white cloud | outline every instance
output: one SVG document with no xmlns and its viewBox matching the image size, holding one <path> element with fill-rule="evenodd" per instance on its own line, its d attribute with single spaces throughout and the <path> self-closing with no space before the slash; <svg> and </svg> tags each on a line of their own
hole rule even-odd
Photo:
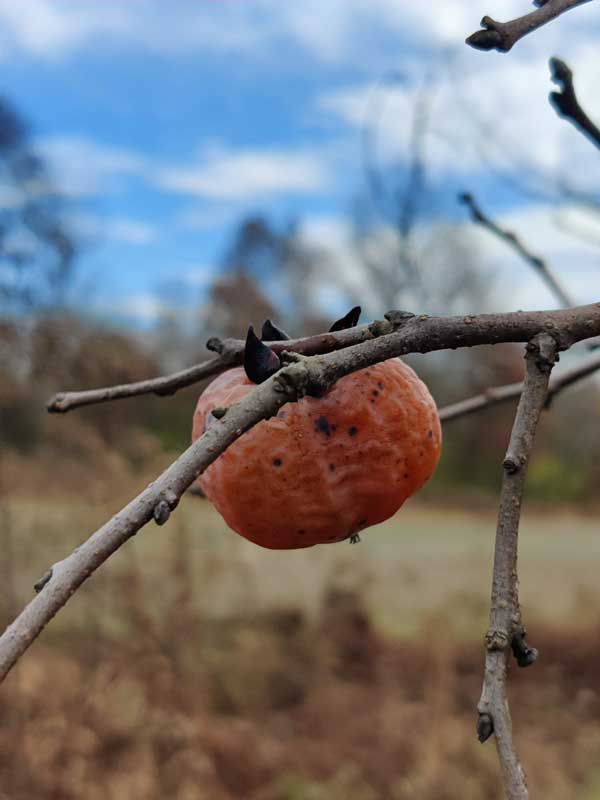
<svg viewBox="0 0 600 800">
<path fill-rule="evenodd" d="M 219 228 L 246 215 L 248 211 L 247 205 L 236 203 L 221 203 L 209 202 L 211 203 L 188 207 L 178 214 L 176 221 L 179 226 L 184 229 L 195 230 L 205 230 Z"/>
<path fill-rule="evenodd" d="M 462 46 L 463 38 L 477 29 L 480 18 L 486 13 L 504 20 L 524 13 L 528 10 L 521 0 L 446 0 L 437 6 L 406 0 L 306 0 L 298 3 L 275 0 L 225 0 L 218 2 L 191 0 L 132 0 L 120 3 L 94 0 L 0 0 L 0 44 L 5 50 L 20 49 L 38 57 L 59 59 L 89 45 L 135 47 L 174 54 L 202 51 L 250 55 L 261 58 L 280 59 L 282 47 L 296 46 L 319 60 L 331 62 L 381 63 L 383 59 L 401 55 L 390 39 L 394 37 L 428 47 Z M 555 29 L 560 27 L 563 37 L 582 31 L 594 18 L 594 11 L 583 6 L 535 34 L 547 45 L 556 41 Z"/>
<path fill-rule="evenodd" d="M 0 10 L 1 38 L 6 46 L 12 44 L 34 55 L 60 59 L 70 51 L 83 45 L 94 35 L 109 36 L 119 33 L 126 34 L 133 20 L 132 15 L 113 3 L 89 2 L 85 4 L 71 0 L 62 0 L 60 4 L 49 0 L 22 0 L 18 3 L 7 0 L 0 0 Z"/>
<path fill-rule="evenodd" d="M 518 183 L 528 182 L 539 191 L 554 195 L 561 180 L 575 184 L 577 188 L 597 192 L 600 185 L 600 162 L 589 142 L 567 122 L 559 119 L 547 100 L 548 93 L 555 88 L 550 79 L 547 51 L 531 46 L 517 50 L 500 63 L 492 56 L 473 63 L 473 52 L 466 51 L 462 57 L 440 64 L 432 83 L 423 87 L 424 75 L 415 74 L 412 63 L 401 80 L 375 85 L 362 83 L 324 92 L 316 101 L 318 111 L 358 134 L 368 124 L 373 133 L 377 159 L 384 164 L 402 161 L 409 155 L 413 117 L 419 98 L 430 107 L 425 143 L 426 163 L 431 176 L 473 176 L 477 174 L 499 173 Z M 596 42 L 583 38 L 569 60 L 575 72 L 578 92 L 591 117 L 600 119 L 600 105 L 594 86 L 599 61 Z"/>
<path fill-rule="evenodd" d="M 149 224 L 138 220 L 123 218 L 109 219 L 105 226 L 105 230 L 107 238 L 127 244 L 136 245 L 145 245 L 150 244 L 158 239 L 158 232 L 155 226 Z"/>
<path fill-rule="evenodd" d="M 150 323 L 156 321 L 160 316 L 164 307 L 160 299 L 156 294 L 146 293 L 142 293 L 129 296 L 117 303 L 112 302 L 108 305 L 103 304 L 97 304 L 95 308 L 97 313 L 107 313 L 111 315 L 133 318 L 142 323 Z"/>
<path fill-rule="evenodd" d="M 600 247 L 592 241 L 581 240 L 571 235 L 556 221 L 566 218 L 572 222 L 579 221 L 586 225 L 586 215 L 580 209 L 566 204 L 558 208 L 541 204 L 532 204 L 495 217 L 495 221 L 504 228 L 517 234 L 531 251 L 546 261 L 549 267 L 578 303 L 595 302 L 598 298 L 598 280 L 600 276 Z M 505 296 L 507 307 L 515 305 L 520 308 L 558 307 L 558 302 L 541 277 L 517 254 L 503 242 L 483 229 L 474 225 L 474 232 L 482 257 L 493 266 L 501 282 Z"/>
<path fill-rule="evenodd" d="M 222 224 L 259 199 L 286 194 L 308 194 L 329 190 L 333 180 L 328 150 L 303 148 L 250 150 L 237 150 L 214 144 L 204 147 L 198 156 L 187 165 L 162 165 L 148 161 L 133 151 L 100 144 L 87 138 L 63 136 L 38 140 L 36 149 L 46 160 L 61 192 L 66 196 L 80 197 L 116 191 L 122 188 L 124 179 L 135 177 L 163 191 L 200 198 L 212 204 L 184 210 L 179 220 L 183 227 L 204 228 Z M 130 225 L 115 226 L 112 233 L 116 238 L 148 241 L 151 231 Z M 0 202 L 15 202 L 15 197 L 0 197 Z"/>
<path fill-rule="evenodd" d="M 161 188 L 184 194 L 220 200 L 235 200 L 287 193 L 309 193 L 327 188 L 331 179 L 324 159 L 316 152 L 297 150 L 255 150 L 237 151 L 211 147 L 201 154 L 197 162 L 185 167 L 175 167 L 159 170 L 155 179 Z"/>
<path fill-rule="evenodd" d="M 168 271 L 169 278 L 175 277 L 189 287 L 199 289 L 208 287 L 212 282 L 218 269 L 215 265 L 207 264 L 184 265 L 174 267 Z"/>
<path fill-rule="evenodd" d="M 106 190 L 114 186 L 114 178 L 119 176 L 144 175 L 148 168 L 143 159 L 137 154 L 127 150 L 102 145 L 89 139 L 78 137 L 58 136 L 36 141 L 36 149 L 49 163 L 62 193 L 73 196 L 83 196 L 96 194 L 101 190 Z"/>
<path fill-rule="evenodd" d="M 124 217 L 103 217 L 89 213 L 77 212 L 69 215 L 67 221 L 77 237 L 105 241 L 110 241 L 137 246 L 149 245 L 158 239 L 159 233 L 157 227 L 145 221 Z"/>
<path fill-rule="evenodd" d="M 600 274 L 600 242 L 581 240 L 572 236 L 557 220 L 566 219 L 569 225 L 593 226 L 593 219 L 580 209 L 570 205 L 556 206 L 541 204 L 532 204 L 493 217 L 498 224 L 520 236 L 533 253 L 545 259 L 557 278 L 569 291 L 577 303 L 595 302 L 598 298 L 598 281 Z M 483 281 L 492 280 L 492 294 L 488 302 L 491 310 L 555 308 L 559 303 L 541 277 L 508 245 L 479 226 L 466 220 L 459 223 L 424 223 L 415 231 L 416 241 L 436 241 L 443 246 L 447 240 L 451 245 L 454 239 L 465 242 L 475 268 Z M 368 267 L 360 258 L 352 228 L 347 219 L 333 216 L 315 216 L 305 219 L 299 234 L 308 245 L 325 249 L 332 256 L 331 264 L 339 278 L 343 272 L 343 284 L 359 296 L 364 307 L 380 314 L 381 298 L 373 293 L 373 286 Z M 362 243 L 377 259 L 377 253 L 393 252 L 394 234 L 390 228 L 381 226 L 370 231 Z M 422 268 L 434 274 L 438 266 L 435 253 L 423 250 Z M 600 217 L 595 230 L 600 231 Z"/>
</svg>

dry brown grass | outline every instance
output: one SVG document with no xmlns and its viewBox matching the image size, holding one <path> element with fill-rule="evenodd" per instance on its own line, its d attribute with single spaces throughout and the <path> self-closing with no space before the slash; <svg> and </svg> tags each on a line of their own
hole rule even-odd
<svg viewBox="0 0 600 800">
<path fill-rule="evenodd" d="M 0 693 L 0 797 L 12 800 L 130 799 L 285 800 L 472 800 L 501 798 L 493 745 L 480 746 L 474 736 L 475 706 L 480 687 L 482 659 L 479 639 L 485 627 L 494 516 L 407 509 L 389 523 L 365 535 L 361 546 L 336 545 L 288 554 L 265 552 L 228 533 L 204 501 L 186 500 L 166 528 L 149 528 L 84 588 L 15 669 Z M 535 798 L 593 800 L 600 797 L 600 591 L 596 579 L 600 543 L 594 523 L 566 514 L 525 519 L 523 538 L 523 590 L 532 642 L 541 649 L 542 660 L 529 670 L 511 670 L 511 692 L 517 737 Z M 20 498 L 3 505 L 3 529 L 14 555 L 3 559 L 4 619 L 29 595 L 31 584 L 52 562 L 99 523 L 118 502 L 72 503 Z"/>
</svg>

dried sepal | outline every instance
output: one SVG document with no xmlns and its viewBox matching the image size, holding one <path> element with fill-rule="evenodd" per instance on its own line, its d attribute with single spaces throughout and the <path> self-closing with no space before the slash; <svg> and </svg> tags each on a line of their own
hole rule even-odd
<svg viewBox="0 0 600 800">
<path fill-rule="evenodd" d="M 265 381 L 279 370 L 281 366 L 280 360 L 276 353 L 259 339 L 256 335 L 252 326 L 250 326 L 247 333 L 244 356 L 244 367 L 247 377 L 254 383 L 259 384 Z"/>
<path fill-rule="evenodd" d="M 335 332 L 354 327 L 357 325 L 361 312 L 361 306 L 355 306 L 343 317 L 339 319 L 330 327 L 329 332 Z"/>
<path fill-rule="evenodd" d="M 288 340 L 291 338 L 286 332 L 279 328 L 269 319 L 266 319 L 262 325 L 261 338 L 264 341 L 281 341 Z"/>
</svg>

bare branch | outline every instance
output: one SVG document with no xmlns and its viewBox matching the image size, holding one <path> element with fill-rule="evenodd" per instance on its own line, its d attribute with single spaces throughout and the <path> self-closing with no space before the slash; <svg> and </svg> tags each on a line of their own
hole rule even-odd
<svg viewBox="0 0 600 800">
<path fill-rule="evenodd" d="M 510 384 L 488 388 L 483 393 L 446 406 L 439 409 L 440 419 L 444 422 L 449 422 L 463 417 L 470 414 L 520 397 L 524 386 L 523 381 Z M 554 374 L 550 382 L 546 402 L 547 408 L 556 395 L 566 388 L 582 380 L 600 370 L 600 356 L 595 356 L 578 366 L 559 374 Z"/>
<path fill-rule="evenodd" d="M 474 197 L 469 193 L 460 194 L 458 199 L 467 206 L 470 212 L 472 220 L 488 230 L 510 246 L 529 264 L 538 272 L 563 307 L 568 307 L 576 304 L 575 300 L 560 282 L 543 258 L 531 252 L 515 233 L 502 228 L 481 210 Z"/>
<path fill-rule="evenodd" d="M 529 341 L 526 356 L 526 374 L 523 390 L 516 414 L 508 448 L 503 464 L 504 475 L 501 493 L 496 536 L 489 629 L 486 635 L 486 655 L 483 688 L 478 707 L 479 716 L 477 728 L 479 737 L 482 742 L 494 734 L 508 800 L 527 800 L 528 794 L 524 775 L 515 750 L 512 738 L 512 727 L 506 691 L 506 674 L 511 645 L 521 666 L 530 665 L 535 659 L 538 653 L 525 644 L 518 595 L 517 557 L 519 524 L 525 477 L 532 449 L 538 421 L 546 399 L 549 378 L 556 356 L 556 344 L 553 338 L 544 333 Z"/>
<path fill-rule="evenodd" d="M 567 119 L 597 147 L 600 148 L 600 129 L 592 121 L 580 105 L 575 92 L 573 80 L 573 72 L 567 64 L 557 57 L 552 57 L 549 62 L 552 80 L 559 85 L 560 91 L 550 92 L 549 99 L 559 117 Z"/>
<path fill-rule="evenodd" d="M 126 384 L 89 390 L 57 393 L 47 402 L 47 410 L 51 413 L 64 413 L 83 406 L 96 404 L 148 394 L 155 394 L 161 396 L 171 395 L 184 388 L 216 375 L 233 366 L 237 366 L 243 363 L 245 344 L 244 340 L 211 338 L 207 343 L 207 348 L 217 353 L 216 357 L 181 371 L 168 375 Z M 333 333 L 329 333 L 293 340 L 282 340 L 266 342 L 273 351 L 291 350 L 306 355 L 327 352 L 361 342 L 371 337 L 368 325 Z"/>
<path fill-rule="evenodd" d="M 480 23 L 482 30 L 478 30 L 465 40 L 468 45 L 476 49 L 488 51 L 493 49 L 503 52 L 508 52 L 514 45 L 519 40 L 565 12 L 591 0 L 547 0 L 535 3 L 538 7 L 535 11 L 513 20 L 506 22 L 499 22 L 488 16 L 484 16 Z"/>
<path fill-rule="evenodd" d="M 308 357 L 295 355 L 295 360 L 256 388 L 243 400 L 231 407 L 155 481 L 63 561 L 53 565 L 50 576 L 39 593 L 0 637 L 0 681 L 4 678 L 15 663 L 77 589 L 104 561 L 156 515 L 160 521 L 165 521 L 166 508 L 173 510 L 186 489 L 229 445 L 257 423 L 274 415 L 282 405 L 306 394 L 318 395 L 345 375 L 387 359 L 409 353 L 504 342 L 528 341 L 541 332 L 554 341 L 558 349 L 566 349 L 579 340 L 600 334 L 600 303 L 560 311 L 524 312 L 458 317 L 407 316 L 406 312 L 388 312 L 385 321 L 378 321 L 368 326 L 362 342 L 327 354 Z M 359 328 L 321 336 L 321 346 L 326 347 L 333 335 L 336 347 Z M 319 337 L 315 337 L 311 346 L 318 347 Z"/>
<path fill-rule="evenodd" d="M 62 392 L 53 396 L 47 403 L 47 412 L 52 413 L 65 413 L 75 408 L 148 394 L 155 394 L 161 396 L 171 395 L 183 388 L 203 380 L 216 374 L 227 367 L 227 358 L 218 356 L 205 362 L 166 376 L 162 376 L 137 382 L 96 389 L 74 392 Z"/>
<path fill-rule="evenodd" d="M 244 349 L 245 344 L 244 340 L 212 338 L 207 343 L 207 347 L 219 354 L 217 357 L 182 371 L 169 375 L 122 385 L 89 390 L 59 393 L 48 401 L 47 410 L 51 413 L 64 413 L 82 406 L 96 404 L 148 394 L 169 395 L 183 388 L 220 373 L 229 368 L 243 363 Z M 266 342 L 275 353 L 280 353 L 284 350 L 310 356 L 330 352 L 351 346 L 390 332 L 398 327 L 397 323 L 391 327 L 389 323 L 376 322 L 372 324 L 293 340 Z M 399 315 L 404 315 L 402 319 L 406 321 L 415 315 L 406 312 L 390 312 L 397 320 Z M 487 315 L 487 317 L 501 317 L 507 315 Z M 485 315 L 471 319 L 484 319 Z M 579 308 L 575 307 L 571 310 L 576 313 Z"/>
</svg>

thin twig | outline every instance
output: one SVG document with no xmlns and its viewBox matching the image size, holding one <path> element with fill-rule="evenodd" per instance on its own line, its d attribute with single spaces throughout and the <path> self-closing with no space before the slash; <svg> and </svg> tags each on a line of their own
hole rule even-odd
<svg viewBox="0 0 600 800">
<path fill-rule="evenodd" d="M 549 62 L 552 80 L 559 85 L 560 91 L 550 92 L 549 100 L 559 116 L 568 120 L 596 146 L 600 149 L 600 129 L 588 116 L 579 103 L 574 87 L 572 70 L 566 63 L 557 57 L 552 57 Z"/>
<path fill-rule="evenodd" d="M 524 382 L 517 382 L 486 389 L 483 393 L 443 407 L 439 411 L 440 419 L 446 423 L 463 417 L 467 415 L 520 397 L 524 386 Z M 559 374 L 554 374 L 550 381 L 546 402 L 547 408 L 557 394 L 566 388 L 582 380 L 600 370 L 600 356 L 596 356 L 587 360 L 578 366 Z"/>
<path fill-rule="evenodd" d="M 192 367 L 167 375 L 126 384 L 82 391 L 60 392 L 48 400 L 47 409 L 49 413 L 64 413 L 86 405 L 92 405 L 149 394 L 155 394 L 161 396 L 171 395 L 184 388 L 216 375 L 229 368 L 243 364 L 245 341 L 232 338 L 222 339 L 215 337 L 207 341 L 207 348 L 217 353 L 215 357 Z M 333 351 L 371 338 L 370 326 L 365 325 L 331 333 L 326 333 L 294 340 L 265 342 L 277 353 L 288 350 L 307 355 Z"/>
<path fill-rule="evenodd" d="M 537 652 L 525 645 L 518 595 L 517 555 L 519 526 L 524 483 L 538 421 L 546 399 L 550 373 L 556 357 L 556 341 L 545 333 L 532 339 L 527 346 L 526 359 L 526 375 L 511 434 L 509 446 L 503 463 L 504 475 L 501 492 L 495 548 L 489 629 L 486 635 L 486 652 L 483 688 L 478 707 L 478 736 L 482 742 L 494 734 L 508 800 L 527 800 L 528 794 L 524 774 L 518 759 L 512 738 L 512 727 L 506 692 L 506 676 L 511 644 L 519 655 L 519 663 L 524 666 L 534 662 Z"/>
<path fill-rule="evenodd" d="M 62 392 L 54 396 L 48 401 L 47 408 L 50 413 L 64 413 L 82 406 L 96 404 L 153 393 L 161 395 L 173 394 L 180 389 L 218 374 L 231 367 L 243 364 L 244 340 L 212 338 L 208 342 L 206 347 L 218 353 L 217 357 L 203 363 L 173 374 L 122 385 L 82 391 Z M 276 352 L 280 353 L 285 350 L 309 356 L 331 352 L 387 334 L 414 319 L 423 319 L 407 312 L 388 312 L 395 322 L 381 321 L 336 332 L 330 332 L 299 339 L 266 343 Z M 508 315 L 481 315 L 467 319 L 479 320 L 490 319 L 491 326 Z M 430 317 L 430 324 L 435 328 L 436 320 L 448 320 L 453 318 L 440 318 Z M 578 314 L 583 307 L 574 307 L 571 312 Z M 556 312 L 536 312 L 552 315 Z"/>
<path fill-rule="evenodd" d="M 369 325 L 370 338 L 362 343 L 322 355 L 307 357 L 288 353 L 288 357 L 300 360 L 285 367 L 232 407 L 193 444 L 155 481 L 63 561 L 53 565 L 51 576 L 40 592 L 0 637 L 0 681 L 10 669 L 79 586 L 113 553 L 154 517 L 163 524 L 187 488 L 231 443 L 260 421 L 273 415 L 283 405 L 304 394 L 318 394 L 345 375 L 376 363 L 412 352 L 422 353 L 444 349 L 505 342 L 528 341 L 541 332 L 551 336 L 559 349 L 566 349 L 579 340 L 600 334 L 600 302 L 574 309 L 539 312 L 518 312 L 459 317 L 406 316 L 406 312 L 389 312 L 384 320 Z"/>
<path fill-rule="evenodd" d="M 518 236 L 514 233 L 501 227 L 482 211 L 472 194 L 468 193 L 462 193 L 459 198 L 469 209 L 472 220 L 488 230 L 510 246 L 530 265 L 535 269 L 545 282 L 562 306 L 567 307 L 573 306 L 577 303 L 559 280 L 543 258 L 531 252 Z"/>
<path fill-rule="evenodd" d="M 513 20 L 506 22 L 499 22 L 488 16 L 484 16 L 480 24 L 482 29 L 475 32 L 465 40 L 467 44 L 476 49 L 488 51 L 493 49 L 503 52 L 508 52 L 520 39 L 569 10 L 591 0 L 543 0 L 534 4 L 539 5 L 535 11 Z"/>
</svg>

